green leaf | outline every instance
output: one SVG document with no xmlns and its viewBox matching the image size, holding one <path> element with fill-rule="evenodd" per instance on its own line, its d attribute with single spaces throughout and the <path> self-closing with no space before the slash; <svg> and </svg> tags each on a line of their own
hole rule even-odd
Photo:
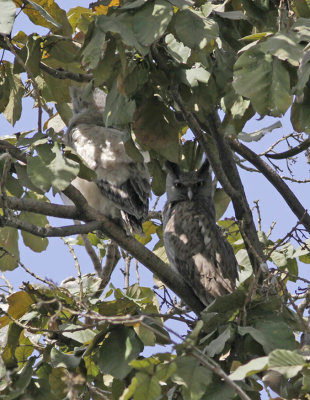
<svg viewBox="0 0 310 400">
<path fill-rule="evenodd" d="M 4 114 L 7 120 L 14 126 L 16 122 L 20 119 L 22 108 L 22 98 L 25 90 L 21 80 L 20 75 L 16 74 L 13 74 L 13 69 L 12 71 L 13 65 L 5 61 L 3 61 L 5 68 L 6 73 L 5 76 L 8 81 L 10 90 L 9 99 L 4 111 Z"/>
<path fill-rule="evenodd" d="M 31 73 L 35 78 L 40 72 L 40 66 L 39 66 L 41 59 L 41 45 L 42 41 L 41 37 L 37 37 L 34 35 L 28 37 L 27 46 L 26 44 L 27 50 L 27 58 L 25 64 L 27 68 Z"/>
<path fill-rule="evenodd" d="M 0 3 L 1 12 L 0 15 L 0 33 L 5 35 L 9 35 L 11 33 L 13 25 L 15 18 L 16 7 L 13 1 L 9 0 L 1 0 Z"/>
<path fill-rule="evenodd" d="M 306 358 L 294 351 L 284 350 L 275 350 L 269 355 L 268 360 L 269 368 L 276 371 L 280 373 L 289 379 L 297 375 L 299 371 L 301 371 L 306 362 Z"/>
<path fill-rule="evenodd" d="M 32 182 L 42 190 L 46 192 L 52 186 L 55 191 L 59 192 L 65 189 L 77 175 L 79 171 L 79 163 L 64 157 L 61 151 L 60 146 L 57 142 L 54 142 L 50 152 L 46 154 L 41 152 L 41 154 L 35 157 L 29 158 L 27 165 L 27 169 L 28 175 Z M 37 148 L 38 152 L 44 148 Z"/>
<path fill-rule="evenodd" d="M 108 31 L 119 34 L 124 44 L 135 48 L 143 55 L 147 54 L 150 50 L 150 45 L 157 40 L 164 34 L 173 14 L 173 7 L 167 2 L 163 0 L 155 0 L 157 1 L 147 3 L 137 11 L 131 14 L 129 13 L 122 13 L 116 17 L 112 16 L 107 17 L 102 15 L 98 17 L 97 21 L 98 25 L 104 32 L 108 32 Z"/>
<path fill-rule="evenodd" d="M 134 112 L 136 107 L 135 105 L 135 101 L 129 100 L 118 91 L 116 83 L 115 83 L 110 91 L 107 96 L 106 100 L 106 104 L 103 116 L 104 123 L 106 127 L 115 126 L 113 127 L 126 125 L 132 122 Z"/>
<path fill-rule="evenodd" d="M 309 111 L 310 103 L 310 89 L 306 86 L 304 90 L 304 93 L 302 101 L 296 98 L 292 106 L 291 113 L 291 121 L 294 129 L 298 132 L 305 132 L 310 135 L 310 115 Z"/>
<path fill-rule="evenodd" d="M 166 253 L 165 248 L 163 241 L 163 239 L 160 239 L 154 247 L 153 249 L 153 253 L 158 257 L 164 262 L 168 264 L 169 264 L 169 261 Z"/>
<path fill-rule="evenodd" d="M 219 32 L 217 23 L 213 20 L 205 17 L 201 12 L 189 9 L 181 10 L 176 13 L 172 21 L 172 25 L 174 29 L 176 34 L 176 38 L 186 46 L 192 49 L 200 50 L 207 46 L 208 44 L 212 44 L 218 36 Z"/>
<path fill-rule="evenodd" d="M 185 356 L 175 359 L 174 363 L 177 365 L 177 369 L 171 377 L 172 381 L 184 387 L 185 399 L 197 400 L 201 398 L 206 389 L 206 386 L 211 383 L 212 379 L 212 372 L 206 368 L 201 366 L 198 360 L 190 356 Z"/>
<path fill-rule="evenodd" d="M 53 347 L 50 354 L 51 360 L 51 364 L 53 368 L 57 368 L 61 367 L 70 369 L 74 369 L 78 367 L 80 363 L 81 359 L 81 357 L 77 357 L 77 356 L 64 353 Z"/>
<path fill-rule="evenodd" d="M 28 232 L 22 230 L 21 233 L 25 245 L 35 252 L 41 252 L 47 249 L 48 243 L 48 239 L 43 237 L 39 237 L 32 234 Z M 38 227 L 46 227 L 49 223 L 46 216 L 39 214 L 28 212 L 21 212 L 19 218 L 22 222 L 23 221 L 34 224 Z"/>
<path fill-rule="evenodd" d="M 246 364 L 242 365 L 229 375 L 229 378 L 233 380 L 242 380 L 248 376 L 255 374 L 264 370 L 265 370 L 268 364 L 268 357 L 266 356 L 264 357 L 256 358 L 252 360 Z"/>
<path fill-rule="evenodd" d="M 205 348 L 205 349 L 209 355 L 209 356 L 213 358 L 216 354 L 220 354 L 223 350 L 227 342 L 227 341 L 231 340 L 234 336 L 234 331 L 230 325 L 218 336 L 218 337 L 210 342 Z"/>
<path fill-rule="evenodd" d="M 179 74 L 182 81 L 182 82 L 191 87 L 194 87 L 198 86 L 199 82 L 206 83 L 208 83 L 209 79 L 211 75 L 204 67 L 202 67 L 200 63 L 195 63 L 191 69 L 182 69 Z"/>
<path fill-rule="evenodd" d="M 176 120 L 174 112 L 170 109 L 161 101 L 156 96 L 145 101 L 136 112 L 134 118 L 134 132 L 139 142 L 143 145 L 156 150 L 167 147 L 168 145 L 173 144 L 177 147 L 178 143 L 178 136 L 181 126 Z"/>
<path fill-rule="evenodd" d="M 149 2 L 144 6 L 137 12 L 133 14 L 132 21 L 133 31 L 136 38 L 142 46 L 148 47 L 154 42 L 160 38 L 165 32 L 168 25 L 173 15 L 173 7 L 167 1 L 163 0 L 155 0 L 155 3 Z"/>
<path fill-rule="evenodd" d="M 222 217 L 231 201 L 230 197 L 229 197 L 223 189 L 216 189 L 214 196 L 214 200 L 216 213 L 216 220 L 218 220 Z"/>
<path fill-rule="evenodd" d="M 240 335 L 250 334 L 254 340 L 261 344 L 264 349 L 265 353 L 267 354 L 273 350 L 279 348 L 293 349 L 296 348 L 295 339 L 292 331 L 286 323 L 279 319 L 275 318 L 275 320 L 263 320 L 259 319 L 255 324 L 255 328 L 253 327 L 238 327 L 238 331 Z"/>
<path fill-rule="evenodd" d="M 31 342 L 28 338 L 24 336 L 23 331 L 20 336 L 19 345 L 15 350 L 15 354 L 16 360 L 20 363 L 24 364 L 26 360 L 30 357 L 34 350 L 34 347 Z"/>
<path fill-rule="evenodd" d="M 8 227 L 2 227 L 0 230 L 0 270 L 5 271 L 9 270 L 10 271 L 14 270 L 18 265 L 19 256 L 18 241 L 18 232 L 16 229 Z M 5 253 L 8 252 L 9 254 Z"/>
<path fill-rule="evenodd" d="M 242 288 L 240 287 L 231 294 L 222 296 L 217 298 L 208 306 L 202 311 L 201 316 L 204 323 L 204 331 L 207 333 L 212 331 L 225 323 L 227 323 L 234 314 L 238 311 L 240 307 L 243 307 L 246 295 Z"/>
<path fill-rule="evenodd" d="M 38 76 L 37 78 L 38 85 L 46 102 L 51 101 L 55 103 L 69 103 L 71 100 L 69 93 L 69 88 L 72 84 L 69 79 L 63 79 L 61 85 L 59 85 L 59 79 L 54 77 L 51 75 L 41 70 L 42 77 Z"/>
<path fill-rule="evenodd" d="M 283 61 L 287 61 L 295 67 L 298 67 L 303 56 L 304 52 L 303 47 L 297 43 L 297 36 L 293 34 L 289 33 L 278 33 L 273 36 L 269 37 L 264 41 L 260 45 L 260 49 L 266 54 L 271 54 L 279 59 Z"/>
<path fill-rule="evenodd" d="M 74 340 L 82 344 L 85 344 L 93 340 L 96 335 L 96 333 L 90 329 L 78 330 L 81 326 L 70 324 L 63 324 L 59 326 L 59 329 L 62 330 L 62 335 L 69 338 Z M 66 331 L 71 331 L 69 332 Z"/>
<path fill-rule="evenodd" d="M 83 62 L 91 69 L 92 69 L 96 68 L 103 56 L 103 48 L 105 41 L 105 33 L 101 30 L 95 27 L 94 27 L 92 35 L 90 40 L 84 48 L 82 52 L 83 58 Z"/>
<path fill-rule="evenodd" d="M 138 372 L 133 379 L 134 383 L 135 391 L 133 395 L 133 399 L 136 400 L 144 399 L 147 400 L 153 400 L 158 399 L 161 393 L 161 387 L 158 380 L 157 376 L 150 376 L 143 372 Z"/>
<path fill-rule="evenodd" d="M 125 378 L 132 369 L 129 365 L 129 362 L 135 359 L 143 349 L 143 346 L 133 329 L 123 326 L 118 326 L 111 330 L 109 337 L 103 342 L 100 348 L 98 366 L 103 374 L 107 373 L 119 379 Z"/>
<path fill-rule="evenodd" d="M 187 64 L 186 63 L 191 53 L 191 49 L 183 44 L 182 42 L 177 41 L 173 35 L 169 34 L 165 36 L 165 41 L 167 46 L 167 50 L 170 55 L 177 61 L 181 63 Z"/>
<path fill-rule="evenodd" d="M 252 265 L 247 252 L 245 249 L 240 249 L 236 254 L 236 258 L 239 266 L 244 268 L 240 268 L 239 277 L 238 279 L 240 283 L 241 283 L 248 279 L 253 273 Z"/>
<path fill-rule="evenodd" d="M 235 67 L 233 86 L 237 93 L 250 99 L 254 108 L 259 114 L 264 115 L 280 116 L 284 114 L 291 104 L 292 98 L 290 94 L 290 80 L 288 71 L 278 59 L 273 57 L 269 54 L 265 54 L 255 48 L 243 53 L 236 62 Z"/>
<path fill-rule="evenodd" d="M 9 394 L 2 397 L 3 400 L 12 400 L 17 398 L 21 396 L 25 393 L 26 389 L 30 383 L 33 372 L 33 365 L 36 361 L 36 357 L 33 357 L 28 360 L 26 364 L 18 374 L 17 380 L 14 383 L 14 387 L 13 391 Z"/>
</svg>

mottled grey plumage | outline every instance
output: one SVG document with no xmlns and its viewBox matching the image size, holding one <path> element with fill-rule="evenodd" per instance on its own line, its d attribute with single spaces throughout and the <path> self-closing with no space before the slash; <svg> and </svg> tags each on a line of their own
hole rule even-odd
<svg viewBox="0 0 310 400">
<path fill-rule="evenodd" d="M 102 116 L 104 110 L 106 94 L 98 88 L 89 94 L 84 88 L 72 87 L 71 93 L 73 108 L 73 116 L 69 124 L 66 137 L 66 143 L 70 146 L 82 157 L 89 167 L 97 173 L 97 181 L 91 182 L 77 178 L 71 183 L 84 195 L 90 205 L 105 215 L 121 223 L 128 232 L 141 232 L 141 225 L 148 212 L 150 192 L 149 174 L 144 163 L 134 161 L 126 153 L 123 140 L 127 133 L 116 129 L 104 127 Z"/>
<path fill-rule="evenodd" d="M 223 236 L 216 223 L 214 205 L 212 199 L 211 174 L 209 170 L 209 163 L 207 160 L 197 172 L 185 172 L 180 170 L 177 164 L 167 162 L 166 165 L 169 170 L 166 183 L 167 195 L 167 202 L 163 210 L 164 242 L 168 258 L 172 267 L 179 273 L 199 298 L 203 304 L 208 305 L 217 297 L 233 291 L 238 274 L 237 262 L 232 248 Z"/>
</svg>

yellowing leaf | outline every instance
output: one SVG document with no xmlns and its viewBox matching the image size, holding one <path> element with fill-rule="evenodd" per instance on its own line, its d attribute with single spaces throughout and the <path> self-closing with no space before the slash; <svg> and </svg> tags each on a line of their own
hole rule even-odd
<svg viewBox="0 0 310 400">
<path fill-rule="evenodd" d="M 31 296 L 27 293 L 23 291 L 18 292 L 12 294 L 12 295 L 8 297 L 8 305 L 9 303 L 8 315 L 12 317 L 14 319 L 18 319 L 26 313 L 29 309 L 30 305 L 34 303 L 34 302 Z M 4 316 L 0 318 L 0 328 L 1 328 L 7 325 L 11 322 L 11 320 L 8 316 Z"/>
<path fill-rule="evenodd" d="M 96 6 L 95 6 L 94 10 L 96 15 L 107 15 L 109 8 L 114 7 L 114 6 L 117 7 L 120 5 L 120 1 L 118 0 L 111 0 L 110 4 L 107 6 L 102 5 Z"/>
</svg>

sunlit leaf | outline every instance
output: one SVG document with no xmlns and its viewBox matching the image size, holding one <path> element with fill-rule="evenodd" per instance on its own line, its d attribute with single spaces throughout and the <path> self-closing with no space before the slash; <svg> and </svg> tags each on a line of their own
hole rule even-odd
<svg viewBox="0 0 310 400">
<path fill-rule="evenodd" d="M 265 357 L 255 358 L 246 364 L 239 367 L 233 372 L 229 375 L 230 379 L 235 380 L 241 380 L 245 378 L 246 377 L 261 371 L 265 370 L 268 364 L 268 358 L 267 356 Z"/>
<path fill-rule="evenodd" d="M 15 18 L 16 7 L 14 3 L 14 1 L 8 0 L 1 0 L 0 3 L 1 10 L 0 17 L 0 33 L 2 34 L 9 35 L 11 32 Z"/>
</svg>

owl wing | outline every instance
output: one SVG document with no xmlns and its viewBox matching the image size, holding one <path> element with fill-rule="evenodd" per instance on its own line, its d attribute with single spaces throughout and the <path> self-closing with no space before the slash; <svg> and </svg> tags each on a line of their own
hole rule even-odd
<svg viewBox="0 0 310 400">
<path fill-rule="evenodd" d="M 211 213 L 209 215 L 205 207 L 201 208 L 192 202 L 181 202 L 171 206 L 166 206 L 164 213 L 164 238 L 167 255 L 172 266 L 181 274 L 183 278 L 193 289 L 196 294 L 205 305 L 209 304 L 216 297 L 229 293 L 233 290 L 235 279 L 234 274 L 226 274 L 227 265 L 233 265 L 230 269 L 236 269 L 236 263 L 234 254 L 231 248 L 231 253 L 226 249 L 225 240 L 221 235 Z"/>
<path fill-rule="evenodd" d="M 133 162 L 127 165 L 129 176 L 123 183 L 116 185 L 102 178 L 97 180 L 96 182 L 102 193 L 109 199 L 114 202 L 115 206 L 116 206 L 138 221 L 144 220 L 147 215 L 148 211 L 150 191 L 150 187 L 148 173 L 145 167 L 142 163 L 133 163 Z"/>
</svg>

